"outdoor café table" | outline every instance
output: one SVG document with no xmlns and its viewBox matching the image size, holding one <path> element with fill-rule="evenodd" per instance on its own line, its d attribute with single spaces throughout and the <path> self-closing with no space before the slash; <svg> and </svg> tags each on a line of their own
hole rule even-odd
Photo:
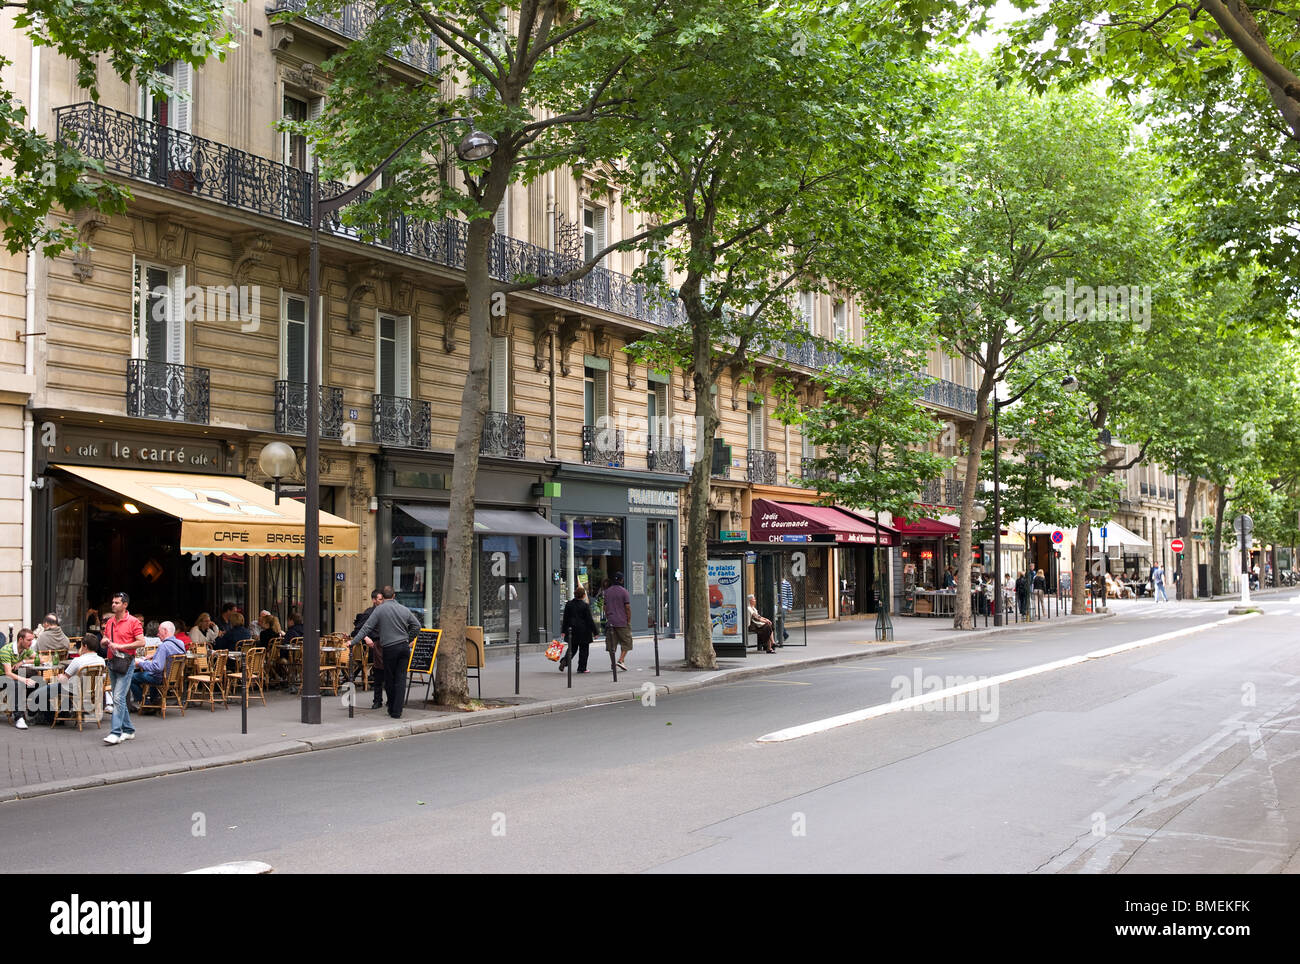
<svg viewBox="0 0 1300 964">
<path fill-rule="evenodd" d="M 917 613 L 919 615 L 942 616 L 950 616 L 954 614 L 956 593 L 952 591 L 930 590 L 918 589 L 914 591 L 915 598 L 928 598 L 932 600 L 932 609 L 929 614 Z"/>
<path fill-rule="evenodd" d="M 56 664 L 43 660 L 41 666 L 36 666 L 30 663 L 21 663 L 17 668 L 22 675 L 29 677 L 42 676 L 44 680 L 51 681 L 68 663 L 64 662 Z"/>
</svg>

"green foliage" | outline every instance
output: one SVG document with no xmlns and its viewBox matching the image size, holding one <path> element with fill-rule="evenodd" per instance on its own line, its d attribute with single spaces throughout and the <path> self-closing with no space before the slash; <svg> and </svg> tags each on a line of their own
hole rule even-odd
<svg viewBox="0 0 1300 964">
<path fill-rule="evenodd" d="M 121 79 L 165 90 L 159 68 L 176 59 L 197 66 L 214 57 L 220 59 L 234 46 L 234 29 L 223 0 L 77 0 L 29 0 L 14 17 L 14 25 L 36 45 L 51 48 L 72 62 L 78 85 L 98 100 L 101 60 Z M 129 192 L 117 185 L 91 181 L 103 168 L 82 156 L 73 145 L 56 143 L 50 136 L 32 131 L 22 93 L 0 87 L 0 156 L 5 162 L 0 179 L 0 219 L 4 224 L 4 243 L 10 254 L 37 248 L 50 257 L 76 246 L 76 230 L 66 218 L 48 222 L 48 215 L 90 208 L 113 214 L 123 212 Z M 0 56 L 0 71 L 9 72 L 12 62 Z"/>
</svg>

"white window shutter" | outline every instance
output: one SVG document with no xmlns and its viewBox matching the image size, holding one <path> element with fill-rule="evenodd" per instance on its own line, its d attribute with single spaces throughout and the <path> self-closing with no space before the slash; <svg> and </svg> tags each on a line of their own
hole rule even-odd
<svg viewBox="0 0 1300 964">
<path fill-rule="evenodd" d="M 184 61 L 174 61 L 174 89 L 176 93 L 171 105 L 172 109 L 168 125 L 185 133 L 192 133 L 194 72 L 191 65 Z"/>
<path fill-rule="evenodd" d="M 945 380 L 952 381 L 953 377 L 953 360 L 951 356 L 946 353 L 942 355 L 941 364 L 941 377 Z"/>
<path fill-rule="evenodd" d="M 509 375 L 509 337 L 493 337 L 490 373 L 490 405 L 493 412 L 504 413 L 509 411 L 508 397 Z"/>
<path fill-rule="evenodd" d="M 608 244 L 607 213 L 607 209 L 600 207 L 595 210 L 596 218 L 595 251 L 599 252 L 605 248 Z M 599 264 L 603 266 L 606 260 L 602 258 Z"/>
<path fill-rule="evenodd" d="M 166 324 L 167 362 L 174 364 L 185 364 L 185 273 L 183 268 L 171 269 L 171 297 L 168 304 L 168 316 Z"/>
<path fill-rule="evenodd" d="M 412 398 L 411 384 L 411 343 L 410 316 L 401 316 L 396 319 L 396 343 L 395 347 L 396 389 L 398 395 L 407 398 Z"/>
<path fill-rule="evenodd" d="M 502 236 L 509 236 L 509 209 L 510 193 L 508 187 L 502 199 L 498 208 L 493 217 L 493 224 L 495 233 Z"/>
<path fill-rule="evenodd" d="M 658 424 L 652 427 L 652 435 L 657 438 L 671 439 L 671 422 L 669 416 L 669 395 L 668 386 L 663 384 L 654 384 L 654 391 L 656 402 L 656 412 Z"/>
<path fill-rule="evenodd" d="M 801 304 L 801 310 L 803 323 L 809 333 L 816 334 L 815 327 L 815 305 L 813 292 L 801 292 L 800 298 Z"/>
<path fill-rule="evenodd" d="M 308 98 L 308 119 L 314 121 L 319 119 L 322 115 L 325 101 L 323 97 Z M 311 172 L 315 155 L 313 138 L 307 137 L 305 145 L 305 163 L 304 170 Z"/>
</svg>

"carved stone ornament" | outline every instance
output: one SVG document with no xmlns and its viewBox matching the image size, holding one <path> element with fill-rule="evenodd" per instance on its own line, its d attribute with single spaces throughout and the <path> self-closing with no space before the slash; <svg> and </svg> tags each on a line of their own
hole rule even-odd
<svg viewBox="0 0 1300 964">
<path fill-rule="evenodd" d="M 366 294 L 372 294 L 384 276 L 382 268 L 374 263 L 366 262 L 353 266 L 348 270 L 347 281 L 348 290 L 346 295 L 347 309 L 347 321 L 349 333 L 355 335 L 361 332 L 360 302 Z"/>
<path fill-rule="evenodd" d="M 414 279 L 408 274 L 399 274 L 392 280 L 392 302 L 395 309 L 402 314 L 413 314 L 416 287 Z"/>
<path fill-rule="evenodd" d="M 559 333 L 559 351 L 561 363 L 561 373 L 566 377 L 570 375 L 569 353 L 572 348 L 581 338 L 584 324 L 579 316 L 571 315 L 565 317 Z"/>
<path fill-rule="evenodd" d="M 185 229 L 183 225 L 164 214 L 158 216 L 155 220 L 157 236 L 157 252 L 159 260 L 164 263 L 173 264 L 179 263 L 182 259 L 185 240 Z"/>
<path fill-rule="evenodd" d="M 246 284 L 253 269 L 264 264 L 272 249 L 272 242 L 268 236 L 259 232 L 254 232 L 236 238 L 232 244 L 233 262 L 232 277 L 236 285 Z"/>
<path fill-rule="evenodd" d="M 456 349 L 455 333 L 457 321 L 468 308 L 468 297 L 462 290 L 460 297 L 450 304 L 444 315 L 443 342 L 444 351 L 448 354 L 454 353 Z"/>
<path fill-rule="evenodd" d="M 682 386 L 683 400 L 687 401 L 691 401 L 691 391 L 693 384 L 693 371 L 689 368 L 685 368 L 683 371 Z"/>
<path fill-rule="evenodd" d="M 83 283 L 93 277 L 94 269 L 92 257 L 93 251 L 91 246 L 95 233 L 110 220 L 107 214 L 89 209 L 81 209 L 76 218 L 77 239 L 80 246 L 74 256 L 73 272 L 77 279 Z"/>
<path fill-rule="evenodd" d="M 534 361 L 536 371 L 541 372 L 548 366 L 547 351 L 557 337 L 560 325 L 558 321 L 554 320 L 539 325 L 536 333 L 535 344 Z"/>
<path fill-rule="evenodd" d="M 310 63 L 304 63 L 300 68 L 284 67 L 282 74 L 283 80 L 288 85 L 300 88 L 316 96 L 323 96 L 328 88 L 328 82 L 326 76 L 314 65 Z"/>
<path fill-rule="evenodd" d="M 632 353 L 624 351 L 627 362 L 627 385 L 628 389 L 636 389 L 638 382 L 636 374 L 636 360 Z"/>
<path fill-rule="evenodd" d="M 604 325 L 597 325 L 592 329 L 593 339 L 593 354 L 602 357 L 610 357 L 612 348 L 612 334 L 610 328 Z"/>
</svg>

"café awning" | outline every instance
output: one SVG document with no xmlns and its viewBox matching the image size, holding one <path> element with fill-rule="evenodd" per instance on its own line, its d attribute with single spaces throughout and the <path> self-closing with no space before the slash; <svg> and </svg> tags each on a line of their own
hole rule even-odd
<svg viewBox="0 0 1300 964">
<path fill-rule="evenodd" d="M 134 507 L 145 506 L 182 521 L 180 552 L 190 554 L 233 554 L 291 556 L 304 554 L 306 509 L 302 503 L 283 496 L 277 506 L 273 491 L 237 477 L 64 465 L 52 466 L 118 495 Z M 322 511 L 319 515 L 319 554 L 334 556 L 354 555 L 358 553 L 359 525 Z"/>
<path fill-rule="evenodd" d="M 758 543 L 833 541 L 841 543 L 892 546 L 897 544 L 896 533 L 891 529 L 834 506 L 809 505 L 754 499 L 751 508 L 750 541 Z"/>
<path fill-rule="evenodd" d="M 956 537 L 960 531 L 957 526 L 928 518 L 920 518 L 913 521 L 906 521 L 899 517 L 895 517 L 892 524 L 904 538 L 925 539 L 935 539 L 943 537 Z"/>
<path fill-rule="evenodd" d="M 517 510 L 476 509 L 474 513 L 474 530 L 475 534 L 492 535 L 535 536 L 548 538 L 564 537 L 568 534 L 536 512 Z M 397 504 L 399 508 L 407 515 L 436 532 L 447 532 L 449 507 L 445 506 L 410 504 Z"/>
</svg>

